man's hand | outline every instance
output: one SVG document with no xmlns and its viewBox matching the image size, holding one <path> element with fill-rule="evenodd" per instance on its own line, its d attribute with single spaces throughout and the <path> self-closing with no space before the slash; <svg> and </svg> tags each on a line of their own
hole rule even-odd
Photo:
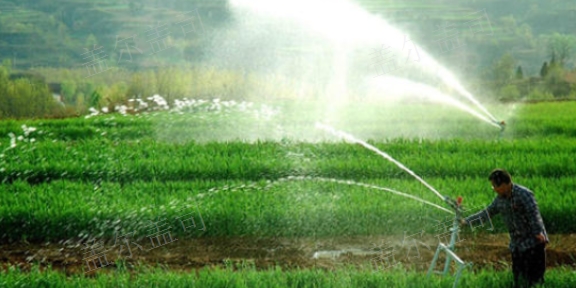
<svg viewBox="0 0 576 288">
<path fill-rule="evenodd" d="M 539 243 L 546 243 L 546 238 L 543 233 L 539 233 L 541 234 L 536 235 L 536 237 Z"/>
</svg>

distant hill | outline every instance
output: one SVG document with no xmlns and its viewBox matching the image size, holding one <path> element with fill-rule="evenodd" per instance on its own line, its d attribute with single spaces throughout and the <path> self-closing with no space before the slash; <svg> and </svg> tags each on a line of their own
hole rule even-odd
<svg viewBox="0 0 576 288">
<path fill-rule="evenodd" d="M 120 62 L 126 67 L 133 69 L 169 64 L 195 63 L 201 61 L 209 39 L 205 37 L 194 37 L 193 33 L 208 33 L 213 29 L 232 23 L 227 0 L 99 0 L 95 1 L 79 0 L 0 0 L 0 59 L 12 59 L 16 71 L 40 66 L 79 68 L 99 56 Z M 443 25 L 468 23 L 478 17 L 484 17 L 484 33 L 462 30 L 460 36 L 467 48 L 459 53 L 479 71 L 509 51 L 522 66 L 527 75 L 536 74 L 547 57 L 546 50 L 546 37 L 554 32 L 576 36 L 576 5 L 573 0 L 530 0 L 520 1 L 498 0 L 419 0 L 407 1 L 357 0 L 363 7 L 409 32 L 414 39 L 434 55 L 447 62 L 457 62 L 450 53 L 443 53 L 434 34 Z M 174 49 L 172 53 L 153 53 L 166 46 Z M 325 9 L 330 10 L 329 0 Z M 177 26 L 187 24 L 186 28 Z M 573 60 L 567 64 L 573 66 Z"/>
<path fill-rule="evenodd" d="M 184 57 L 192 62 L 200 52 L 203 46 L 197 39 L 179 32 L 177 25 L 186 26 L 188 33 L 199 33 L 203 29 L 211 29 L 226 22 L 227 14 L 226 1 L 222 0 L 200 1 L 196 0 L 160 1 L 119 1 L 104 0 L 96 1 L 74 0 L 57 0 L 7 1 L 0 1 L 0 58 L 12 60 L 15 68 L 22 69 L 41 66 L 60 67 L 77 67 L 87 61 L 88 52 L 96 47 L 103 47 L 102 52 L 109 58 L 127 62 L 138 63 L 142 61 L 129 61 L 154 48 L 159 49 L 158 44 L 166 43 L 185 53 L 179 55 L 169 54 L 158 55 L 160 62 L 168 62 L 172 59 Z M 136 35 L 132 42 L 125 38 Z M 194 32 L 193 24 L 198 26 Z"/>
<path fill-rule="evenodd" d="M 553 33 L 567 34 L 576 39 L 576 20 L 576 2 L 569 0 L 532 0 L 518 1 L 496 0 L 440 0 L 434 1 L 422 0 L 400 1 L 356 0 L 369 10 L 409 32 L 414 40 L 421 44 L 434 54 L 450 62 L 450 55 L 440 52 L 436 43 L 439 39 L 435 36 L 442 25 L 461 25 L 484 16 L 483 28 L 491 33 L 474 34 L 469 30 L 460 30 L 459 35 L 466 44 L 464 59 L 475 62 L 480 66 L 488 66 L 508 51 L 530 75 L 537 75 L 544 60 L 549 60 L 547 48 L 547 40 Z M 567 67 L 574 67 L 574 57 L 567 63 Z"/>
</svg>

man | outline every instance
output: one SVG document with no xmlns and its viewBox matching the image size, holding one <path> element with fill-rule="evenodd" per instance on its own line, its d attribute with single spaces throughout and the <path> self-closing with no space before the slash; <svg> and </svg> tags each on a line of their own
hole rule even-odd
<svg viewBox="0 0 576 288">
<path fill-rule="evenodd" d="M 512 266 L 514 277 L 515 287 L 526 285 L 531 286 L 535 284 L 544 282 L 545 264 L 545 246 L 549 241 L 533 192 L 522 186 L 512 183 L 510 174 L 506 171 L 502 169 L 495 169 L 490 173 L 489 178 L 493 189 L 498 195 L 486 209 L 463 220 L 463 224 L 469 224 L 479 219 L 485 222 L 488 218 L 497 214 L 501 214 L 510 234 L 510 242 L 509 246 L 512 256 Z"/>
</svg>

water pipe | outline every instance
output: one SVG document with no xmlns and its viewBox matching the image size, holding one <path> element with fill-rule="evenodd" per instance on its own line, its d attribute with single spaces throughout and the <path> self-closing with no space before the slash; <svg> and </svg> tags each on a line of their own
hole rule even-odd
<svg viewBox="0 0 576 288">
<path fill-rule="evenodd" d="M 494 124 L 498 125 L 500 128 L 500 133 L 499 138 L 502 138 L 506 127 L 506 124 L 504 120 L 503 120 L 499 122 L 496 122 L 495 120 Z"/>
</svg>

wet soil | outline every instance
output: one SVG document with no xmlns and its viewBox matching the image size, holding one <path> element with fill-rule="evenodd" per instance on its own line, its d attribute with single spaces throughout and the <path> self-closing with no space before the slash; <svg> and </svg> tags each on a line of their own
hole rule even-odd
<svg viewBox="0 0 576 288">
<path fill-rule="evenodd" d="M 354 266 L 361 269 L 369 267 L 380 269 L 388 269 L 395 265 L 400 265 L 423 271 L 427 270 L 437 248 L 439 240 L 433 236 L 424 234 L 407 236 L 376 236 L 320 238 L 212 238 L 167 240 L 153 247 L 149 242 L 147 246 L 103 244 L 99 249 L 85 244 L 29 243 L 25 242 L 0 244 L 0 267 L 18 266 L 25 271 L 36 265 L 45 268 L 49 266 L 68 275 L 82 273 L 92 274 L 101 271 L 112 271 L 119 268 L 118 259 L 128 269 L 151 266 L 174 271 L 192 271 L 207 267 L 252 267 L 256 269 L 266 269 L 279 266 L 283 269 L 310 268 L 331 269 Z M 508 247 L 508 236 L 504 234 L 464 235 L 456 245 L 456 254 L 464 261 L 473 264 L 471 269 L 479 269 L 489 267 L 497 269 L 509 269 L 511 259 Z M 546 247 L 548 268 L 564 265 L 576 268 L 576 234 L 550 235 L 550 242 Z M 439 266 L 444 263 L 441 255 Z"/>
</svg>

